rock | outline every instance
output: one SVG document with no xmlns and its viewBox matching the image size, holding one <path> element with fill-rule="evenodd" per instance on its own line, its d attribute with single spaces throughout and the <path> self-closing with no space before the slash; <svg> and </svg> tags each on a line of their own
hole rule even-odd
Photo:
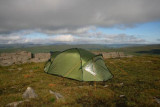
<svg viewBox="0 0 160 107">
<path fill-rule="evenodd" d="M 159 99 L 155 97 L 154 96 L 155 101 L 159 104 L 160 104 L 160 99 Z"/>
<path fill-rule="evenodd" d="M 125 84 L 123 83 L 118 84 L 121 86 L 122 86 Z"/>
<path fill-rule="evenodd" d="M 105 88 L 109 86 L 110 85 L 106 85 L 104 86 Z"/>
<path fill-rule="evenodd" d="M 64 98 L 60 93 L 54 92 L 50 90 L 49 89 L 50 94 L 54 94 L 55 95 L 57 100 L 61 99 L 65 99 Z"/>
<path fill-rule="evenodd" d="M 25 102 L 23 101 L 19 101 L 17 102 L 13 102 L 6 105 L 7 107 L 11 107 L 9 106 L 13 107 L 17 107 L 19 104 Z"/>
<path fill-rule="evenodd" d="M 18 68 L 19 72 L 20 71 L 24 68 Z"/>
<path fill-rule="evenodd" d="M 33 98 L 37 98 L 38 96 L 31 87 L 28 87 L 24 93 L 23 93 L 22 97 L 25 99 Z"/>
<path fill-rule="evenodd" d="M 10 103 L 5 106 L 9 107 L 16 107 L 20 104 L 26 101 L 30 101 L 29 100 L 25 100 L 23 101 L 19 101 Z"/>
<path fill-rule="evenodd" d="M 49 59 L 51 55 L 50 53 L 35 53 L 34 56 L 34 58 L 43 59 Z"/>
<path fill-rule="evenodd" d="M 29 72 L 33 72 L 33 70 L 29 70 Z"/>
<path fill-rule="evenodd" d="M 125 95 L 121 95 L 119 96 L 120 98 L 125 97 Z"/>
<path fill-rule="evenodd" d="M 37 62 L 45 62 L 49 60 L 51 56 L 51 54 L 49 53 L 38 53 L 34 54 L 34 57 L 29 61 L 34 62 L 36 63 Z"/>
<path fill-rule="evenodd" d="M 104 58 L 122 58 L 127 56 L 122 52 L 92 52 L 97 55 L 98 54 L 102 54 Z"/>
<path fill-rule="evenodd" d="M 113 59 L 114 58 L 118 58 L 120 56 L 116 53 L 118 52 L 110 52 Z"/>
</svg>

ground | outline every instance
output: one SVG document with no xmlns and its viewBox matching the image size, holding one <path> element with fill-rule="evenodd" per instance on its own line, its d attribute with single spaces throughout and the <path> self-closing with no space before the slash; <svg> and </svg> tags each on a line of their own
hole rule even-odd
<svg viewBox="0 0 160 107">
<path fill-rule="evenodd" d="M 160 98 L 160 56 L 152 55 L 141 55 L 139 56 L 135 56 L 131 58 L 111 59 L 105 59 L 105 63 L 114 76 L 112 79 L 105 82 L 97 82 L 95 87 L 91 82 L 82 82 L 61 77 L 44 73 L 43 69 L 45 63 L 31 63 L 19 65 L 14 65 L 7 67 L 0 67 L 0 104 L 2 107 L 12 102 L 19 101 L 23 100 L 22 95 L 25 91 L 28 86 L 32 87 L 38 95 L 38 98 L 32 99 L 28 102 L 21 103 L 19 106 L 36 106 L 41 107 L 41 106 L 45 107 L 52 106 L 70 106 L 79 107 L 84 106 L 88 107 L 101 106 L 123 106 L 121 107 L 130 106 L 160 106 L 153 97 Z M 55 96 L 49 93 L 49 90 L 60 93 L 65 98 L 57 101 Z"/>
</svg>

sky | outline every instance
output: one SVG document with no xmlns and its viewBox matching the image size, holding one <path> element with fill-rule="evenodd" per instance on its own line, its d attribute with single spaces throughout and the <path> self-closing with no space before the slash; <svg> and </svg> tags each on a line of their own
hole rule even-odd
<svg viewBox="0 0 160 107">
<path fill-rule="evenodd" d="M 0 44 L 25 44 L 29 43 L 38 44 L 51 44 L 58 43 L 81 44 L 160 44 L 160 0 L 0 0 Z"/>
</svg>

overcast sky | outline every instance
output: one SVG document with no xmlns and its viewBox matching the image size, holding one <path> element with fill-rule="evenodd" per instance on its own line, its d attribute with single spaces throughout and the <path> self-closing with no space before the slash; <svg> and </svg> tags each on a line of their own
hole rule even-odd
<svg viewBox="0 0 160 107">
<path fill-rule="evenodd" d="M 80 44 L 78 43 L 98 44 L 123 43 L 142 43 L 140 44 L 160 43 L 160 0 L 0 0 L 0 44 L 26 43 L 44 44 L 47 43 L 69 43 Z"/>
</svg>

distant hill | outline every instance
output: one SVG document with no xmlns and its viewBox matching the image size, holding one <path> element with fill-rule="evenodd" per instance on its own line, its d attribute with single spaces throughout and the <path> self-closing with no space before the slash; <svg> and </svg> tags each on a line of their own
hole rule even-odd
<svg viewBox="0 0 160 107">
<path fill-rule="evenodd" d="M 14 52 L 20 50 L 29 51 L 33 53 L 45 52 L 56 51 L 62 51 L 71 48 L 81 48 L 86 49 L 92 51 L 104 51 L 108 52 L 115 51 L 120 51 L 131 54 L 160 54 L 160 44 L 153 45 L 135 44 L 81 44 L 77 45 L 69 44 L 55 44 L 49 45 L 33 44 L 19 44 L 5 45 L 1 44 L 0 47 L 0 53 L 5 52 Z"/>
<path fill-rule="evenodd" d="M 85 48 L 85 47 L 90 49 L 94 48 L 92 49 L 97 48 L 107 48 L 105 47 L 110 48 L 119 48 L 126 47 L 139 46 L 143 46 L 146 44 L 0 44 L 0 49 L 4 49 L 15 48 L 23 48 L 34 47 L 45 46 L 49 47 L 47 46 L 64 47 L 65 49 L 65 45 L 67 47 L 78 47 Z"/>
<path fill-rule="evenodd" d="M 124 47 L 116 49 L 118 51 L 122 51 L 127 53 L 138 54 L 153 54 L 160 55 L 160 44 L 153 44 L 155 45 L 150 45 L 138 46 L 128 47 Z"/>
</svg>

